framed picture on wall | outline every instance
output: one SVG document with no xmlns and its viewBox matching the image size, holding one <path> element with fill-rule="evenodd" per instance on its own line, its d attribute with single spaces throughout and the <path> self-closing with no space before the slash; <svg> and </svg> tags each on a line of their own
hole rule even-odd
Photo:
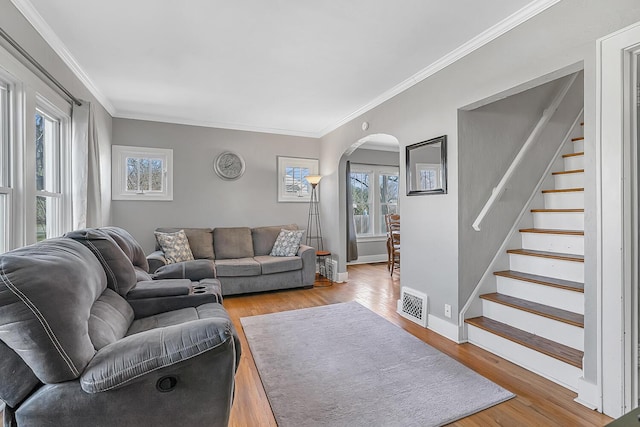
<svg viewBox="0 0 640 427">
<path fill-rule="evenodd" d="M 445 135 L 439 137 L 413 144 L 406 147 L 406 175 L 407 195 L 447 194 L 447 152 L 446 148 L 447 139 Z"/>
<path fill-rule="evenodd" d="M 305 177 L 311 175 L 317 175 L 319 171 L 319 163 L 318 159 L 277 156 L 278 202 L 304 202 L 309 203 L 311 194 L 311 185 L 306 181 Z"/>
</svg>

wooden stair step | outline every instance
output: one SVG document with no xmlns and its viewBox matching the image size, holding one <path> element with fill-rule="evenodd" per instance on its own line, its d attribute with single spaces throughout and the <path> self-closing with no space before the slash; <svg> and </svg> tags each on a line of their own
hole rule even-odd
<svg viewBox="0 0 640 427">
<path fill-rule="evenodd" d="M 584 231 L 580 230 L 568 230 L 550 229 L 528 228 L 518 230 L 522 233 L 533 233 L 544 234 L 565 235 L 569 235 L 584 236 Z"/>
<path fill-rule="evenodd" d="M 581 209 L 531 209 L 532 214 L 533 213 L 546 213 L 544 212 L 551 213 L 584 213 L 584 208 L 579 208 Z"/>
<path fill-rule="evenodd" d="M 563 171 L 553 172 L 552 175 L 554 175 L 571 174 L 580 173 L 584 173 L 584 169 L 578 169 L 576 170 Z"/>
<path fill-rule="evenodd" d="M 554 189 L 542 190 L 543 195 L 544 194 L 551 193 L 558 193 L 577 192 L 584 192 L 584 188 L 569 188 L 567 189 Z"/>
<path fill-rule="evenodd" d="M 583 156 L 584 154 L 584 152 L 577 152 L 579 153 L 574 153 L 564 154 L 562 157 L 564 158 L 576 156 Z"/>
<path fill-rule="evenodd" d="M 580 137 L 572 138 L 571 140 L 572 142 L 576 142 L 579 141 L 584 140 L 584 136 Z"/>
<path fill-rule="evenodd" d="M 546 286 L 558 288 L 581 293 L 584 293 L 584 283 L 576 282 L 566 280 L 537 275 L 511 270 L 506 270 L 504 271 L 498 271 L 493 273 L 494 275 L 512 279 L 534 283 Z"/>
<path fill-rule="evenodd" d="M 583 352 L 545 338 L 530 333 L 482 316 L 464 320 L 469 324 L 538 352 L 546 355 L 578 368 L 582 370 L 582 364 Z"/>
<path fill-rule="evenodd" d="M 584 315 L 568 311 L 515 297 L 498 293 L 482 294 L 479 298 L 490 301 L 547 318 L 571 325 L 582 328 L 584 327 Z"/>
<path fill-rule="evenodd" d="M 568 261 L 577 262 L 584 262 L 584 256 L 580 255 L 568 254 L 543 251 L 521 249 L 511 249 L 506 251 L 509 254 L 513 254 L 546 258 Z"/>
</svg>

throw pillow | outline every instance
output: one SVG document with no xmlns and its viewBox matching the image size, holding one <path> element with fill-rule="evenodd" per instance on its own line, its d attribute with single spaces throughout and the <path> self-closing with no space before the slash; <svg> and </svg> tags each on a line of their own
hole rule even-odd
<svg viewBox="0 0 640 427">
<path fill-rule="evenodd" d="M 179 230 L 178 232 L 170 233 L 154 232 L 156 239 L 164 254 L 166 259 L 169 264 L 193 260 L 194 258 L 190 248 L 189 243 L 184 230 Z"/>
<path fill-rule="evenodd" d="M 304 230 L 289 230 L 281 229 L 281 230 L 275 242 L 270 254 L 272 256 L 295 256 L 298 251 Z"/>
</svg>

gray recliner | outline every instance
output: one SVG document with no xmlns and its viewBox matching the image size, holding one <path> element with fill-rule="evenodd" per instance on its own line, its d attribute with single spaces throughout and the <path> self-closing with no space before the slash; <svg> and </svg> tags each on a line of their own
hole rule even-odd
<svg viewBox="0 0 640 427">
<path fill-rule="evenodd" d="M 213 262 L 206 260 L 183 269 L 169 269 L 162 275 L 151 276 L 148 272 L 149 266 L 142 247 L 126 230 L 118 227 L 103 227 L 76 230 L 66 233 L 64 237 L 71 238 L 83 244 L 94 254 L 102 266 L 107 276 L 107 286 L 126 299 L 133 308 L 136 318 L 150 315 L 157 312 L 189 307 L 209 302 L 222 302 L 220 283 L 216 278 Z"/>
<path fill-rule="evenodd" d="M 122 296 L 108 287 L 105 271 L 93 253 L 82 244 L 72 239 L 58 237 L 0 255 L 0 399 L 5 402 L 4 426 L 159 426 L 192 425 L 227 426 L 234 390 L 234 377 L 240 357 L 240 346 L 232 323 L 223 307 L 215 302 L 168 311 L 134 319 L 134 310 Z"/>
</svg>

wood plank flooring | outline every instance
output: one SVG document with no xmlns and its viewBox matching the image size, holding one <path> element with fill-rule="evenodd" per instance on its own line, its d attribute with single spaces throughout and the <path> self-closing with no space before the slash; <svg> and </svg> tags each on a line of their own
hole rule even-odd
<svg viewBox="0 0 640 427">
<path fill-rule="evenodd" d="M 230 425 L 235 427 L 276 426 L 271 410 L 239 321 L 242 317 L 355 300 L 434 347 L 517 395 L 513 399 L 451 424 L 453 426 L 604 426 L 612 419 L 572 401 L 576 394 L 471 344 L 457 344 L 398 315 L 395 310 L 400 291 L 400 272 L 390 277 L 385 264 L 348 266 L 349 281 L 329 287 L 276 292 L 225 298 L 224 303 L 236 326 L 243 346 L 243 356 L 236 378 L 236 396 L 232 411 Z"/>
</svg>

